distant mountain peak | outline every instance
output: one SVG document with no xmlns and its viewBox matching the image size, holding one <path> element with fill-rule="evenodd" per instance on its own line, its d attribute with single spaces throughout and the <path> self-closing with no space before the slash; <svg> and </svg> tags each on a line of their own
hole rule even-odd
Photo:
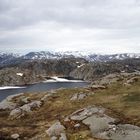
<svg viewBox="0 0 140 140">
<path fill-rule="evenodd" d="M 39 59 L 53 59 L 70 58 L 72 57 L 77 58 L 83 58 L 89 61 L 98 61 L 103 62 L 115 60 L 122 60 L 130 58 L 140 58 L 140 54 L 134 53 L 130 53 L 114 54 L 107 54 L 107 55 L 92 53 L 93 52 L 74 51 L 58 52 L 40 51 L 42 52 L 31 52 L 23 56 L 24 59 L 32 59 L 30 60 Z"/>
<path fill-rule="evenodd" d="M 30 52 L 24 55 L 15 54 L 11 53 L 5 53 L 1 52 L 0 55 L 0 67 L 2 67 L 8 65 L 12 65 L 14 64 L 23 62 L 27 60 L 34 60 L 49 59 L 53 59 L 70 58 L 83 58 L 89 61 L 102 62 L 104 62 L 116 60 L 122 60 L 132 58 L 140 58 L 140 53 L 131 53 L 113 54 L 98 54 L 90 52 L 82 51 L 73 51 L 59 52 L 45 51 L 42 51 L 38 52 Z"/>
</svg>

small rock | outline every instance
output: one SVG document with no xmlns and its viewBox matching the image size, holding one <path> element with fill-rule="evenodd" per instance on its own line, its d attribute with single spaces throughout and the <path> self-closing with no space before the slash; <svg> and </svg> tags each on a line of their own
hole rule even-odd
<svg viewBox="0 0 140 140">
<path fill-rule="evenodd" d="M 65 122 L 69 122 L 70 120 L 67 116 L 64 120 Z"/>
<path fill-rule="evenodd" d="M 57 140 L 57 137 L 53 136 L 53 138 L 52 136 L 50 140 Z"/>
<path fill-rule="evenodd" d="M 89 87 L 92 89 L 106 89 L 106 87 L 101 85 L 93 85 Z"/>
<path fill-rule="evenodd" d="M 17 140 L 15 139 L 19 139 L 20 135 L 19 137 L 19 134 L 13 134 L 12 133 L 11 138 Z"/>
<path fill-rule="evenodd" d="M 87 98 L 87 94 L 84 93 L 80 93 L 78 96 L 78 100 L 81 100 L 85 98 L 86 96 Z"/>
<path fill-rule="evenodd" d="M 52 96 L 52 93 L 48 93 L 48 94 L 41 98 L 41 102 L 42 101 L 44 102 L 48 100 L 48 98 Z"/>
<path fill-rule="evenodd" d="M 26 104 L 22 106 L 21 105 L 20 109 L 26 112 L 31 112 L 31 108 L 29 104 Z"/>
<path fill-rule="evenodd" d="M 94 95 L 96 93 L 92 92 L 90 93 L 88 94 L 90 95 Z"/>
<path fill-rule="evenodd" d="M 74 94 L 71 98 L 71 99 L 69 100 L 74 101 L 78 99 L 78 94 Z"/>
<path fill-rule="evenodd" d="M 116 131 L 117 127 L 116 125 L 109 125 L 109 129 L 110 129 L 114 131 Z"/>
<path fill-rule="evenodd" d="M 127 87 L 131 86 L 131 84 L 126 83 L 122 84 Z"/>
<path fill-rule="evenodd" d="M 40 101 L 34 101 L 30 103 L 29 102 L 29 106 L 32 108 L 30 109 L 39 108 L 40 108 L 42 104 L 42 102 Z"/>
<path fill-rule="evenodd" d="M 79 128 L 80 126 L 79 122 L 78 124 L 75 124 L 74 126 L 75 128 Z"/>
<path fill-rule="evenodd" d="M 27 104 L 28 102 L 29 104 L 29 97 L 21 96 L 20 101 Z"/>
<path fill-rule="evenodd" d="M 61 135 L 59 139 L 60 140 L 67 140 L 66 134 L 65 133 L 61 133 Z"/>
<path fill-rule="evenodd" d="M 81 100 L 87 97 L 87 94 L 85 93 L 77 93 L 73 95 L 70 100 L 73 101 L 77 100 Z"/>
</svg>

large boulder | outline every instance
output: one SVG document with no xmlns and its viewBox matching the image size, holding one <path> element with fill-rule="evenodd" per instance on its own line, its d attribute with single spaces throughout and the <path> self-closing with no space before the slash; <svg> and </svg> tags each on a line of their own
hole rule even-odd
<svg viewBox="0 0 140 140">
<path fill-rule="evenodd" d="M 65 132 L 65 128 L 59 121 L 57 122 L 50 127 L 46 132 L 49 136 L 50 138 L 51 136 L 51 140 L 55 139 L 53 140 L 57 139 L 62 140 L 67 140 L 67 138 Z"/>
<path fill-rule="evenodd" d="M 95 136 L 102 139 L 113 140 L 139 140 L 140 138 L 140 128 L 136 126 L 128 124 L 118 124 L 120 125 L 116 125 L 115 127 L 105 130 L 107 131 L 103 131 L 99 133 L 97 133 L 99 134 Z"/>
<path fill-rule="evenodd" d="M 16 108 L 17 104 L 13 102 L 13 99 L 16 97 L 23 95 L 25 93 L 19 93 L 21 94 L 16 94 L 8 96 L 7 98 L 0 102 L 0 109 L 5 110 L 6 109 L 11 110 L 15 108 Z"/>
<path fill-rule="evenodd" d="M 29 113 L 33 110 L 37 108 L 40 108 L 42 104 L 42 102 L 40 101 L 33 101 L 33 102 L 26 104 L 20 107 L 16 108 L 10 112 L 10 116 L 12 119 L 16 119 L 21 117 L 28 113 Z"/>
<path fill-rule="evenodd" d="M 101 135 L 99 134 L 105 130 L 108 130 L 110 128 L 110 124 L 113 123 L 114 123 L 115 119 L 112 118 L 108 116 L 104 115 L 101 117 L 97 115 L 93 115 L 89 117 L 88 117 L 84 120 L 83 121 L 84 124 L 88 126 L 89 126 L 90 129 L 93 136 L 95 136 L 100 137 L 97 135 Z"/>
<path fill-rule="evenodd" d="M 92 106 L 90 106 L 85 108 L 84 108 L 76 111 L 69 116 L 68 116 L 70 120 L 79 121 L 81 121 L 87 118 L 88 117 L 89 117 L 96 113 L 102 113 L 103 114 L 105 110 L 104 108 Z"/>
<path fill-rule="evenodd" d="M 140 136 L 140 127 L 128 124 L 121 124 L 117 123 L 116 124 L 117 120 L 105 114 L 105 109 L 101 107 L 91 106 L 90 107 L 84 108 L 76 111 L 69 116 L 67 117 L 67 121 L 77 121 L 84 124 L 84 125 L 88 126 L 94 138 L 95 137 L 100 139 L 111 140 L 139 140 Z"/>
<path fill-rule="evenodd" d="M 16 103 L 10 102 L 12 101 L 4 100 L 1 102 L 0 103 L 0 109 L 5 110 L 6 109 L 11 110 L 15 108 L 16 107 Z"/>
</svg>

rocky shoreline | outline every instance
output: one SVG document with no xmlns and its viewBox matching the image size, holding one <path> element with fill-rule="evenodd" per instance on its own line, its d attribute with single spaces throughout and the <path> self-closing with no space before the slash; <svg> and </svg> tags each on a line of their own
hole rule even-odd
<svg viewBox="0 0 140 140">
<path fill-rule="evenodd" d="M 92 82 L 103 78 L 104 77 L 112 74 L 112 75 L 116 74 L 121 76 L 122 73 L 126 74 L 131 73 L 140 73 L 140 66 L 139 59 L 131 59 L 119 61 L 105 62 L 89 62 L 81 58 L 64 58 L 66 59 L 54 60 L 34 60 L 25 62 L 20 64 L 21 65 L 16 65 L 12 67 L 0 69 L 0 86 L 13 86 L 18 85 L 18 86 L 31 84 L 34 83 L 44 81 L 48 79 L 48 77 L 54 77 L 52 76 L 63 77 L 72 77 L 75 79 L 81 79 L 87 81 L 92 81 Z"/>
</svg>

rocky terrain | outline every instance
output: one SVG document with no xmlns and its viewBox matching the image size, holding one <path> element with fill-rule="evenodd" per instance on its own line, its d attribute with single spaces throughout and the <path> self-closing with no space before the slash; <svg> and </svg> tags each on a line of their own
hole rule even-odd
<svg viewBox="0 0 140 140">
<path fill-rule="evenodd" d="M 54 60 L 34 60 L 26 62 L 24 62 L 18 65 L 12 67 L 6 68 L 4 68 L 0 70 L 0 86 L 6 86 L 17 85 L 21 85 L 32 84 L 37 82 L 41 82 L 52 76 L 57 76 L 68 77 L 70 72 L 77 68 L 79 66 L 83 64 L 83 63 L 87 63 L 87 61 L 83 59 L 79 58 L 76 59 L 74 58 L 69 59 L 65 58 L 66 59 Z"/>
<path fill-rule="evenodd" d="M 15 95 L 10 96 L 3 100 L 0 104 L 0 139 L 5 140 L 68 140 L 139 140 L 140 136 L 140 86 L 140 74 L 135 72 L 131 73 L 125 73 L 123 72 L 119 74 L 110 74 L 102 78 L 95 81 L 93 85 L 92 84 L 87 87 L 82 88 L 66 89 L 59 89 L 55 91 L 54 90 L 46 92 L 33 94 L 29 93 L 23 93 Z"/>
<path fill-rule="evenodd" d="M 138 72 L 139 74 L 140 70 L 140 59 L 126 59 L 124 60 L 116 60 L 108 62 L 90 62 L 86 64 L 81 65 L 81 67 L 77 67 L 77 69 L 76 69 L 70 73 L 70 76 L 81 79 L 93 81 L 103 77 L 109 74 L 114 74 L 114 73 L 118 74 L 119 73 L 123 73 L 128 72 L 126 73 Z"/>
<path fill-rule="evenodd" d="M 0 68 L 14 66 L 23 62 L 26 62 L 30 60 L 40 60 L 55 59 L 60 60 L 58 59 L 69 58 L 82 58 L 88 61 L 95 62 L 106 62 L 116 60 L 121 60 L 133 58 L 140 58 L 140 54 L 134 53 L 115 54 L 106 55 L 100 54 L 96 54 L 92 52 L 78 51 L 73 51 L 75 52 L 70 51 L 64 52 L 56 52 L 42 51 L 40 52 L 30 52 L 26 54 L 22 55 L 10 53 L 0 53 Z"/>
<path fill-rule="evenodd" d="M 82 79 L 88 81 L 94 81 L 99 79 L 107 75 L 112 74 L 126 73 L 130 73 L 134 72 L 139 73 L 140 69 L 140 59 L 133 59 L 117 60 L 106 62 L 90 62 L 82 58 L 63 58 L 63 59 L 56 60 L 58 59 L 50 60 L 28 60 L 27 62 L 23 62 L 14 66 L 9 67 L 1 69 L 0 72 L 0 86 L 7 86 L 32 84 L 34 83 L 43 81 L 52 76 L 65 77 L 71 77 L 75 79 Z"/>
<path fill-rule="evenodd" d="M 66 77 L 90 81 L 92 83 L 88 87 L 69 89 L 61 89 L 43 92 L 29 93 L 21 93 L 16 95 L 8 96 L 7 98 L 0 102 L 0 139 L 5 140 L 79 140 L 139 140 L 140 136 L 140 112 L 139 114 L 140 106 L 140 58 L 116 59 L 107 62 L 101 61 L 96 61 L 92 62 L 85 58 L 73 57 L 73 54 L 69 57 L 50 59 L 51 57 L 46 59 L 50 54 L 43 54 L 47 56 L 42 58 L 42 54 L 35 56 L 33 52 L 24 57 L 11 55 L 9 59 L 11 63 L 0 58 L 0 61 L 5 65 L 1 65 L 0 74 L 0 86 L 10 86 L 31 84 L 44 81 L 53 76 L 62 77 Z"/>
</svg>

